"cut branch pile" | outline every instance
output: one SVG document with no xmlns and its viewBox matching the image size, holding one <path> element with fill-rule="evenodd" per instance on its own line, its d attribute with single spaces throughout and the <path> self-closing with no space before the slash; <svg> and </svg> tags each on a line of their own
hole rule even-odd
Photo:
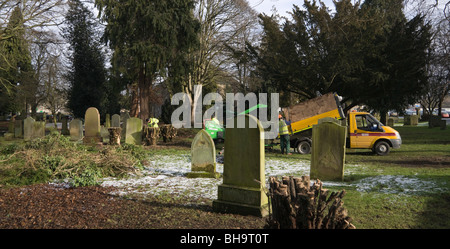
<svg viewBox="0 0 450 249">
<path fill-rule="evenodd" d="M 309 176 L 295 177 L 289 176 L 283 176 L 281 182 L 275 177 L 269 177 L 269 185 L 270 183 L 269 195 L 272 207 L 271 214 L 267 222 L 268 228 L 289 229 L 352 229 L 356 227 L 351 223 L 351 218 L 347 215 L 347 211 L 343 206 L 344 203 L 342 199 L 346 193 L 344 189 L 340 192 L 332 192 L 328 198 L 329 190 L 322 188 L 322 183 L 319 179 L 311 186 Z"/>
</svg>

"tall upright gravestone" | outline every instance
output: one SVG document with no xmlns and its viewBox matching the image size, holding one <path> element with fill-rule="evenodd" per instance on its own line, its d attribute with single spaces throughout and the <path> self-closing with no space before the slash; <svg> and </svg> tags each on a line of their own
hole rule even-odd
<svg viewBox="0 0 450 249">
<path fill-rule="evenodd" d="M 18 138 L 23 138 L 23 120 L 19 119 L 16 119 L 15 122 L 15 137 Z"/>
<path fill-rule="evenodd" d="M 62 125 L 61 134 L 66 135 L 70 135 L 70 132 L 68 128 L 68 117 L 65 115 L 61 117 L 61 121 Z"/>
<path fill-rule="evenodd" d="M 342 181 L 344 176 L 345 149 L 346 137 L 346 126 L 341 126 L 337 120 L 319 120 L 318 125 L 313 125 L 312 138 L 312 146 L 311 159 L 310 176 L 312 179 L 329 180 L 337 180 Z"/>
<path fill-rule="evenodd" d="M 191 169 L 192 171 L 187 174 L 187 177 L 195 178 L 198 177 L 217 178 L 221 175 L 216 172 L 216 152 L 214 142 L 210 135 L 206 131 L 202 129 L 197 134 L 194 138 L 191 147 Z"/>
<path fill-rule="evenodd" d="M 143 122 L 142 120 L 138 118 L 132 117 L 133 118 L 128 118 L 126 121 L 125 143 L 139 145 L 143 144 L 142 143 L 142 136 Z"/>
<path fill-rule="evenodd" d="M 86 110 L 85 117 L 85 135 L 83 139 L 83 142 L 89 144 L 97 144 L 102 142 L 102 140 L 100 134 L 100 115 L 97 108 L 93 107 L 91 107 Z"/>
<path fill-rule="evenodd" d="M 249 115 L 245 115 L 245 128 L 226 128 L 227 139 L 225 141 L 225 153 L 223 179 L 223 184 L 218 186 L 218 199 L 213 202 L 213 207 L 216 211 L 236 213 L 253 215 L 263 217 L 268 215 L 268 199 L 263 189 L 265 185 L 265 162 L 264 139 L 264 130 L 259 121 L 253 116 Z M 234 127 L 238 127 L 237 125 L 238 117 L 234 122 Z"/>
</svg>

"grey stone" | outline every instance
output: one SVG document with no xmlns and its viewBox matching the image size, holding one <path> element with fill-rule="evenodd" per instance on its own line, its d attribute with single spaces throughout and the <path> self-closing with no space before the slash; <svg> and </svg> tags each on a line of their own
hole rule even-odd
<svg viewBox="0 0 450 249">
<path fill-rule="evenodd" d="M 310 177 L 313 179 L 328 180 L 338 180 L 342 181 L 343 179 L 345 156 L 346 131 L 347 127 L 340 125 L 334 122 L 323 122 L 313 126 L 312 137 L 311 165 L 310 172 Z"/>
</svg>

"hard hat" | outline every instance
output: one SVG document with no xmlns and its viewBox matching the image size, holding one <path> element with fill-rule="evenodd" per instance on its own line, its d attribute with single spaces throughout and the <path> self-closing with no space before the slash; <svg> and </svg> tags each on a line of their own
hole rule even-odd
<svg viewBox="0 0 450 249">
<path fill-rule="evenodd" d="M 283 117 L 282 116 L 280 113 L 278 117 L 279 119 Z"/>
</svg>

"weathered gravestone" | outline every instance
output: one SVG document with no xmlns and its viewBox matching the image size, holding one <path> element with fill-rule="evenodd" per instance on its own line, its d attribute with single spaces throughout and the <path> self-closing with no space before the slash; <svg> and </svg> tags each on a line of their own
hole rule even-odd
<svg viewBox="0 0 450 249">
<path fill-rule="evenodd" d="M 68 127 L 68 117 L 64 115 L 64 116 L 61 117 L 61 121 L 62 125 L 61 134 L 66 135 L 70 135 L 70 133 Z"/>
<path fill-rule="evenodd" d="M 387 121 L 387 126 L 394 127 L 394 123 L 395 123 L 393 118 L 388 118 Z"/>
<path fill-rule="evenodd" d="M 191 172 L 187 173 L 187 177 L 195 178 L 198 177 L 217 178 L 221 175 L 216 172 L 216 152 L 214 142 L 210 135 L 206 131 L 202 129 L 195 136 L 191 145 Z"/>
<path fill-rule="evenodd" d="M 41 138 L 45 136 L 45 123 L 43 120 L 42 122 L 36 121 L 32 118 L 31 117 L 27 117 L 24 121 L 24 140 L 27 141 L 38 138 Z"/>
<path fill-rule="evenodd" d="M 120 115 L 116 114 L 115 114 L 113 116 L 112 114 L 111 121 L 111 127 L 120 127 Z"/>
<path fill-rule="evenodd" d="M 213 201 L 213 208 L 218 211 L 263 216 L 268 215 L 268 199 L 263 189 L 265 185 L 265 162 L 264 139 L 264 130 L 259 121 L 253 116 L 249 115 L 245 115 L 245 128 L 226 128 L 227 139 L 225 141 L 226 152 L 225 153 L 223 179 L 223 184 L 218 186 L 218 200 Z M 237 127 L 237 117 L 234 122 L 234 127 Z"/>
<path fill-rule="evenodd" d="M 104 127 L 107 129 L 111 127 L 111 121 L 110 114 L 106 114 L 105 123 Z"/>
<path fill-rule="evenodd" d="M 78 141 L 82 139 L 83 139 L 83 124 L 81 120 L 79 119 L 75 119 L 70 122 L 69 127 L 70 136 L 70 140 L 74 141 Z"/>
<path fill-rule="evenodd" d="M 84 143 L 91 144 L 97 144 L 102 142 L 102 139 L 100 133 L 100 115 L 96 107 L 91 107 L 86 110 L 85 117 L 85 123 L 84 128 L 85 132 L 83 140 Z"/>
<path fill-rule="evenodd" d="M 405 115 L 404 118 L 404 125 L 406 125 L 417 126 L 418 124 L 419 116 L 417 115 Z"/>
<path fill-rule="evenodd" d="M 15 138 L 23 138 L 23 120 L 19 119 L 16 119 L 15 122 Z"/>
<path fill-rule="evenodd" d="M 346 133 L 346 127 L 338 124 L 338 121 L 324 120 L 319 120 L 318 125 L 313 125 L 312 136 L 312 146 L 311 159 L 310 176 L 312 179 L 331 180 L 343 180 L 344 172 L 345 151 Z"/>
<path fill-rule="evenodd" d="M 109 144 L 110 133 L 109 132 L 107 127 L 106 129 L 106 127 L 102 125 L 100 129 L 100 133 L 102 140 L 103 143 L 105 143 Z"/>
<path fill-rule="evenodd" d="M 142 143 L 142 136 L 143 122 L 141 119 L 133 117 L 134 118 L 128 118 L 126 121 L 126 126 L 125 143 L 139 145 L 143 144 Z"/>
</svg>

